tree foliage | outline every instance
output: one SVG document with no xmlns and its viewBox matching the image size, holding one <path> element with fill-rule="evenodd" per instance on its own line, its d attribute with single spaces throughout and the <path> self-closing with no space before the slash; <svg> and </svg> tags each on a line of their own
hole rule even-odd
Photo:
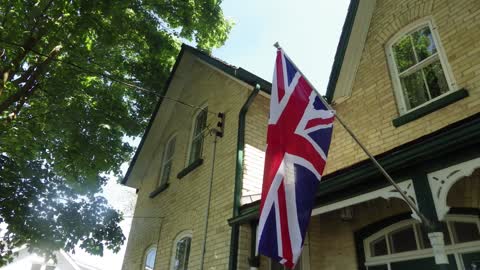
<svg viewBox="0 0 480 270">
<path fill-rule="evenodd" d="M 232 26 L 223 16 L 218 0 L 102 0 L 0 0 L 0 221 L 8 226 L 0 235 L 0 266 L 12 258 L 12 248 L 27 245 L 30 249 L 50 255 L 53 250 L 62 248 L 70 252 L 77 245 L 91 253 L 101 255 L 104 247 L 117 251 L 125 239 L 118 225 L 122 215 L 111 207 L 99 193 L 106 180 L 105 173 L 120 174 L 120 165 L 130 158 L 133 148 L 125 141 L 125 137 L 139 136 L 144 129 L 179 49 L 181 39 L 193 41 L 200 48 L 208 50 L 223 44 Z M 125 81 L 154 91 L 150 92 L 126 86 Z"/>
</svg>

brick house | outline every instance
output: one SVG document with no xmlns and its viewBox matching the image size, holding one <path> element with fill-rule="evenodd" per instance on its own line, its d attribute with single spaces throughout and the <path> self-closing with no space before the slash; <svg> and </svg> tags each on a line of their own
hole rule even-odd
<svg viewBox="0 0 480 270">
<path fill-rule="evenodd" d="M 326 95 L 338 113 L 432 223 L 430 229 L 423 226 L 407 205 L 386 181 L 340 125 L 335 124 L 326 172 L 317 191 L 318 196 L 298 269 L 480 269 L 480 30 L 480 4 L 474 0 L 449 1 L 445 0 L 366 1 L 352 0 L 349 9 L 335 58 Z M 138 199 L 123 266 L 123 270 L 138 269 L 283 269 L 263 256 L 255 257 L 254 247 L 263 167 L 270 87 L 269 83 L 241 68 L 236 68 L 184 44 L 166 86 L 166 97 L 159 102 L 123 182 L 127 185 L 138 189 Z M 427 234 L 433 231 L 443 232 L 448 264 L 436 266 Z M 215 137 L 215 131 L 219 112 L 224 113 L 225 125 L 223 137 Z M 180 100 L 186 104 L 175 103 L 170 99 Z"/>
</svg>

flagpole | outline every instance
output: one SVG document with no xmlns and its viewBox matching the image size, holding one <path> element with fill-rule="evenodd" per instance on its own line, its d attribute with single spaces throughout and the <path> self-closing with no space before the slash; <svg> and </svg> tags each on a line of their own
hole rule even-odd
<svg viewBox="0 0 480 270">
<path fill-rule="evenodd" d="M 403 191 L 400 187 L 377 160 L 359 140 L 358 138 L 346 124 L 342 119 L 330 105 L 324 99 L 313 86 L 313 85 L 294 63 L 290 61 L 291 63 L 302 76 L 312 87 L 317 93 L 320 99 L 327 109 L 331 110 L 335 113 L 336 118 L 339 122 L 364 152 L 367 155 L 377 168 L 387 179 L 399 193 L 405 201 L 409 206 L 425 224 L 427 227 L 431 227 L 432 225 L 431 221 L 423 215 L 415 204 Z M 278 50 L 282 50 L 282 49 L 277 41 L 274 45 Z"/>
</svg>

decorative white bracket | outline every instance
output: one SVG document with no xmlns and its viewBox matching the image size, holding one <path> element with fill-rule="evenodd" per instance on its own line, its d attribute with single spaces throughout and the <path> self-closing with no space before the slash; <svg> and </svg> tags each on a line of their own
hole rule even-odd
<svg viewBox="0 0 480 270">
<path fill-rule="evenodd" d="M 402 190 L 407 197 L 417 206 L 418 205 L 416 196 L 412 180 L 408 180 L 397 184 Z M 393 186 L 389 186 L 381 196 L 383 199 L 398 198 L 404 200 L 402 196 Z M 412 213 L 411 217 L 421 222 L 422 221 L 418 215 L 416 214 L 415 210 L 410 207 Z"/>
<path fill-rule="evenodd" d="M 447 199 L 448 193 L 451 187 L 458 181 L 463 178 L 471 175 L 475 170 L 475 169 L 480 168 L 480 158 L 476 158 L 441 170 L 433 172 L 428 174 L 428 179 L 432 194 L 433 200 L 435 205 L 437 216 L 439 220 L 444 220 L 445 216 L 449 212 L 450 208 L 447 204 Z"/>
<path fill-rule="evenodd" d="M 320 207 L 313 209 L 312 216 L 336 210 L 353 205 L 372 200 L 378 198 L 390 199 L 391 198 L 398 198 L 403 199 L 399 192 L 392 186 L 388 186 L 383 188 L 351 198 Z M 412 180 L 407 180 L 402 182 L 398 183 L 399 186 L 408 197 L 417 205 L 417 200 Z M 412 217 L 420 221 L 421 221 L 412 208 Z"/>
</svg>

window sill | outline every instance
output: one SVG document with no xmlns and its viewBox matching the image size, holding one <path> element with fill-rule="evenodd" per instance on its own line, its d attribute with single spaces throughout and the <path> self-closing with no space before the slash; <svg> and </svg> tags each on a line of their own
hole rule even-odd
<svg viewBox="0 0 480 270">
<path fill-rule="evenodd" d="M 467 90 L 462 88 L 462 89 L 452 92 L 439 99 L 436 100 L 426 105 L 405 114 L 397 118 L 392 121 L 394 126 L 398 127 L 415 120 L 433 112 L 449 105 L 468 96 L 469 95 Z"/>
<path fill-rule="evenodd" d="M 157 196 L 159 194 L 165 190 L 169 187 L 169 183 L 164 183 L 166 184 L 163 184 L 159 186 L 153 191 L 149 194 L 149 198 L 153 198 Z"/>
<path fill-rule="evenodd" d="M 198 167 L 203 164 L 203 159 L 199 158 L 201 159 L 198 159 L 193 162 L 177 174 L 177 178 L 180 179 L 187 175 L 189 173 L 194 170 Z"/>
</svg>

